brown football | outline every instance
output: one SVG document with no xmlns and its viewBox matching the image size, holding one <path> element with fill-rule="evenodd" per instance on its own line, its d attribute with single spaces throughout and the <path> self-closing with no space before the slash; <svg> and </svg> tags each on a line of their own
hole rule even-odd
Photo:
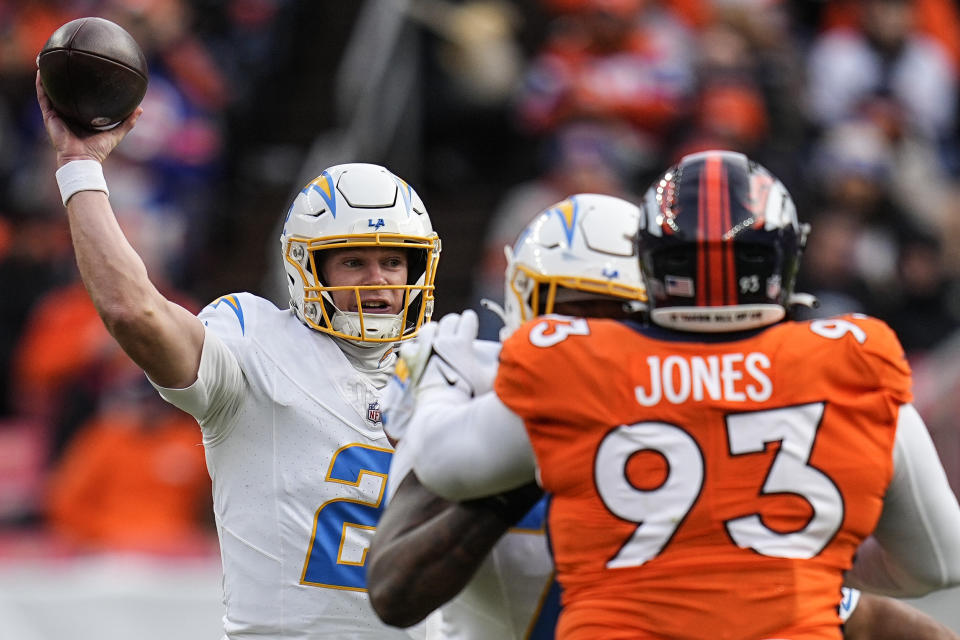
<svg viewBox="0 0 960 640">
<path fill-rule="evenodd" d="M 114 126 L 132 113 L 141 102 L 146 92 L 148 81 L 147 63 L 143 52 L 132 36 L 120 26 L 106 19 L 95 17 L 85 17 L 68 22 L 54 32 L 38 55 L 37 62 L 43 87 L 55 110 L 67 121 L 84 129 L 102 130 Z"/>
</svg>

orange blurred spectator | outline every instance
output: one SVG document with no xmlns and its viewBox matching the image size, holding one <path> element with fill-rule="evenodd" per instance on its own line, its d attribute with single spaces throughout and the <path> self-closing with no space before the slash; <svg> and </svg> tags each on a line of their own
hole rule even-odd
<svg viewBox="0 0 960 640">
<path fill-rule="evenodd" d="M 134 365 L 107 332 L 81 282 L 77 281 L 49 292 L 37 302 L 29 317 L 22 337 L 14 354 L 12 372 L 13 397 L 11 401 L 17 414 L 40 421 L 52 431 L 52 456 L 56 456 L 73 433 L 78 423 L 87 418 L 98 403 L 99 396 Z M 197 311 L 196 305 L 180 296 L 173 296 L 179 303 L 193 311 Z"/>
<path fill-rule="evenodd" d="M 50 36 L 59 26 L 72 19 L 79 17 L 77 3 L 45 2 L 0 2 L 0 11 L 4 14 L 0 29 L 3 36 L 0 40 L 0 69 L 5 75 L 35 69 L 37 55 Z"/>
<path fill-rule="evenodd" d="M 555 13 L 575 12 L 590 6 L 608 7 L 616 9 L 621 7 L 635 10 L 644 3 L 657 4 L 674 12 L 692 26 L 700 27 L 706 24 L 712 17 L 712 0 L 553 0 L 542 0 L 542 4 Z"/>
<path fill-rule="evenodd" d="M 210 481 L 206 467 L 199 428 L 193 418 L 161 401 L 140 371 L 134 370 L 135 379 L 128 380 L 110 396 L 111 400 L 103 411 L 81 427 L 51 474 L 47 504 L 47 516 L 52 529 L 69 543 L 90 550 L 133 551 L 168 553 L 208 550 L 213 543 L 211 523 Z"/>
<path fill-rule="evenodd" d="M 9 416 L 15 414 L 11 386 L 17 377 L 12 363 L 13 357 L 28 323 L 32 306 L 48 291 L 63 282 L 68 272 L 75 270 L 66 220 L 58 210 L 52 215 L 46 211 L 20 208 L 8 201 L 0 213 L 0 236 L 4 251 L 0 251 L 0 281 L 2 288 L 0 299 L 0 385 L 0 416 Z"/>
<path fill-rule="evenodd" d="M 554 130 L 563 123 L 583 118 L 627 120 L 653 140 L 661 143 L 689 110 L 695 80 L 694 69 L 695 46 L 692 29 L 673 12 L 643 0 L 592 0 L 553 20 L 546 43 L 534 58 L 525 76 L 518 102 L 519 119 L 531 132 L 542 133 Z"/>
<path fill-rule="evenodd" d="M 747 82 L 716 82 L 705 86 L 701 91 L 691 129 L 671 155 L 677 160 L 685 154 L 714 149 L 728 149 L 758 155 L 758 145 L 765 140 L 768 128 L 768 116 L 763 96 L 759 88 Z"/>
<path fill-rule="evenodd" d="M 17 395 L 21 411 L 28 414 L 51 409 L 47 405 L 68 382 L 85 377 L 90 382 L 89 374 L 93 364 L 97 362 L 98 368 L 110 370 L 123 368 L 127 358 L 107 333 L 82 283 L 77 282 L 52 291 L 39 302 L 32 313 L 15 359 L 14 368 L 18 385 Z"/>
</svg>

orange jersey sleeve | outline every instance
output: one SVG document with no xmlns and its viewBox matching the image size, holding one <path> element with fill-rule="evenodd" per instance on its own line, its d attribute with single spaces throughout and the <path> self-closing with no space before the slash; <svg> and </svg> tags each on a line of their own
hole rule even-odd
<svg viewBox="0 0 960 640">
<path fill-rule="evenodd" d="M 558 638 L 702 638 L 706 628 L 714 638 L 789 638 L 807 640 L 842 637 L 837 613 L 842 577 L 860 543 L 875 527 L 892 473 L 892 450 L 899 407 L 910 400 L 910 372 L 895 334 L 882 322 L 866 317 L 847 316 L 802 323 L 788 322 L 733 341 L 668 341 L 667 334 L 608 320 L 541 318 L 524 325 L 504 345 L 494 390 L 504 403 L 523 418 L 536 455 L 542 486 L 552 494 L 548 524 L 559 579 L 564 589 L 564 609 L 558 629 Z"/>
</svg>

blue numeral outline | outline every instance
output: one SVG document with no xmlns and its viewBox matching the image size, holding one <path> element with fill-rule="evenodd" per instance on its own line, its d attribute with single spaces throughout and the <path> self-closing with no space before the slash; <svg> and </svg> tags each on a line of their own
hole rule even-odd
<svg viewBox="0 0 960 640">
<path fill-rule="evenodd" d="M 357 529 L 374 530 L 384 508 L 383 499 L 387 481 L 387 472 L 393 454 L 393 450 L 356 443 L 350 443 L 337 450 L 332 458 L 324 481 L 358 487 L 365 475 L 380 476 L 381 482 L 377 497 L 372 501 L 347 498 L 337 498 L 326 501 L 315 512 L 313 529 L 301 577 L 300 584 L 320 587 L 367 592 L 364 566 L 368 549 L 364 549 L 360 562 L 340 560 L 348 526 Z"/>
</svg>

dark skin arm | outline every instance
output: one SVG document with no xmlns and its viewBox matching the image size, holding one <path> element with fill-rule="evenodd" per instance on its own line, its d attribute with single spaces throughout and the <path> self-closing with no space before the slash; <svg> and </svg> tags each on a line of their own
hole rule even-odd
<svg viewBox="0 0 960 640">
<path fill-rule="evenodd" d="M 863 593 L 858 605 L 844 626 L 844 640 L 901 640 L 907 638 L 914 640 L 960 640 L 960 636 L 928 615 L 896 599 Z"/>
<path fill-rule="evenodd" d="M 534 483 L 495 497 L 463 502 L 449 502 L 428 491 L 411 471 L 402 481 L 378 524 L 367 558 L 367 582 L 372 607 L 383 622 L 398 627 L 408 627 L 421 621 L 430 613 L 457 595 L 469 581 L 499 538 L 540 499 L 542 493 Z"/>
<path fill-rule="evenodd" d="M 379 523 L 368 557 L 368 586 L 372 604 L 379 617 L 388 624 L 403 628 L 418 623 L 434 610 L 453 598 L 464 588 L 497 541 L 541 496 L 542 492 L 532 484 L 491 500 L 487 499 L 460 503 L 447 501 L 426 490 L 411 471 L 403 480 Z M 960 636 L 928 615 L 896 599 L 863 593 L 858 605 L 844 626 L 844 640 L 960 640 Z"/>
</svg>

